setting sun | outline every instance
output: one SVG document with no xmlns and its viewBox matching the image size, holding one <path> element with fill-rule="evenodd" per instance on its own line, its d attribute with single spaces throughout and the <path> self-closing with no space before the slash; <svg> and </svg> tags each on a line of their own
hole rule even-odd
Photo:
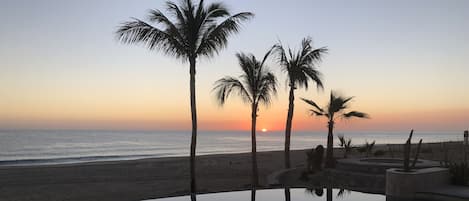
<svg viewBox="0 0 469 201">
<path fill-rule="evenodd" d="M 262 132 L 266 132 L 269 131 L 265 128 L 262 128 L 261 130 Z"/>
</svg>

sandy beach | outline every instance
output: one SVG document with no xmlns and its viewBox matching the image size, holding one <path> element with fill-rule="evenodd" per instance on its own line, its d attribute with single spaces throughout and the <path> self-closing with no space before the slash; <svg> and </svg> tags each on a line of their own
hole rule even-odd
<svg viewBox="0 0 469 201">
<path fill-rule="evenodd" d="M 169 158 L 158 158 L 127 161 L 105 162 L 100 162 L 81 164 L 53 165 L 24 167 L 0 167 L 0 200 L 4 201 L 65 200 L 71 201 L 82 200 L 122 201 L 133 200 L 139 200 L 172 196 L 187 195 L 189 191 L 189 159 L 185 157 L 173 157 Z M 202 193 L 249 189 L 250 185 L 251 166 L 250 153 L 242 153 L 238 154 L 228 154 L 197 156 L 197 179 L 198 191 Z M 261 187 L 267 187 L 267 176 L 283 169 L 283 151 L 278 151 L 258 152 L 258 161 Z M 432 144 L 423 144 L 421 158 L 437 160 L 442 160 L 443 154 L 440 149 L 441 144 L 436 143 Z M 305 150 L 296 150 L 291 152 L 292 166 L 302 168 L 306 159 Z M 451 160 L 462 160 L 461 152 L 456 149 L 450 149 Z M 399 156 L 399 145 L 393 145 L 393 155 Z M 375 150 L 390 150 L 388 145 L 378 145 Z M 336 158 L 342 156 L 341 149 L 335 149 Z M 453 148 L 461 143 L 454 143 L 449 146 Z M 360 157 L 360 153 L 354 153 L 353 157 Z M 390 155 L 390 151 L 386 151 L 386 156 Z"/>
<path fill-rule="evenodd" d="M 57 165 L 26 167 L 0 167 L 0 200 L 10 201 L 51 200 L 138 200 L 171 196 L 184 195 L 189 192 L 189 157 L 175 157 L 113 162 L 102 162 L 83 164 Z M 199 192 L 213 192 L 249 188 L 251 171 L 250 153 L 243 153 L 239 154 L 228 154 L 201 156 L 197 156 L 197 183 Z M 265 184 L 266 175 L 283 168 L 283 152 L 263 152 L 258 154 L 258 160 L 261 184 Z M 304 151 L 292 151 L 292 161 L 294 165 L 301 165 L 305 159 Z"/>
</svg>

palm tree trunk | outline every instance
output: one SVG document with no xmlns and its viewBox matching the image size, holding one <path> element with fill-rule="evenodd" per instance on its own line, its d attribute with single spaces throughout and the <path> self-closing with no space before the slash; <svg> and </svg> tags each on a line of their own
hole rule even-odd
<svg viewBox="0 0 469 201">
<path fill-rule="evenodd" d="M 256 143 L 256 129 L 257 109 L 257 105 L 258 104 L 254 103 L 252 105 L 252 116 L 251 114 L 252 120 L 251 130 L 252 150 L 252 183 L 254 189 L 258 184 L 258 171 L 257 162 Z"/>
<path fill-rule="evenodd" d="M 195 193 L 191 193 L 190 198 L 191 196 L 191 201 L 196 201 L 196 194 Z"/>
<path fill-rule="evenodd" d="M 332 168 L 334 167 L 333 154 L 333 129 L 334 123 L 331 119 L 328 123 L 328 132 L 326 156 L 326 168 Z"/>
<path fill-rule="evenodd" d="M 190 152 L 190 166 L 191 188 L 191 194 L 195 194 L 196 192 L 196 178 L 195 165 L 196 167 L 195 160 L 196 153 L 197 133 L 197 121 L 196 100 L 195 78 L 196 70 L 196 60 L 195 58 L 191 58 L 189 59 L 190 65 L 190 97 L 191 109 L 192 131 L 191 141 Z"/>
<path fill-rule="evenodd" d="M 327 201 L 333 201 L 333 191 L 331 187 L 328 187 L 326 193 L 326 197 Z"/>
<path fill-rule="evenodd" d="M 251 190 L 251 201 L 255 201 L 256 199 L 255 200 L 256 196 L 256 189 L 253 187 Z"/>
<path fill-rule="evenodd" d="M 285 197 L 285 201 L 291 201 L 291 197 L 290 188 L 289 187 L 285 187 L 284 191 Z"/>
<path fill-rule="evenodd" d="M 288 110 L 286 123 L 285 138 L 285 168 L 290 168 L 291 164 L 290 159 L 290 142 L 291 134 L 292 122 L 294 107 L 294 87 L 291 83 L 290 85 L 289 100 L 289 106 Z"/>
</svg>

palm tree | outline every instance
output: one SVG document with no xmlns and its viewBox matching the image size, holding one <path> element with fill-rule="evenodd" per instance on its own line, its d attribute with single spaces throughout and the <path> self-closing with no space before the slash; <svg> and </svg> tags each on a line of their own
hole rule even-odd
<svg viewBox="0 0 469 201">
<path fill-rule="evenodd" d="M 159 10 L 150 10 L 146 20 L 149 22 L 134 18 L 130 21 L 125 22 L 120 26 L 116 32 L 117 38 L 122 42 L 128 44 L 141 44 L 152 50 L 159 50 L 168 55 L 189 63 L 190 69 L 190 96 L 192 127 L 192 132 L 190 153 L 191 193 L 195 193 L 195 160 L 197 132 L 196 91 L 195 86 L 196 64 L 197 59 L 201 57 L 212 57 L 227 46 L 228 38 L 231 35 L 239 32 L 241 23 L 253 17 L 253 14 L 249 12 L 243 12 L 232 15 L 223 3 L 212 3 L 206 6 L 202 0 L 196 5 L 190 0 L 182 0 L 179 5 L 171 1 L 166 2 L 166 9 L 169 15 L 166 15 Z"/>
<path fill-rule="evenodd" d="M 277 53 L 278 61 L 282 68 L 287 74 L 287 82 L 290 88 L 289 93 L 289 104 L 286 123 L 285 134 L 285 167 L 290 169 L 290 141 L 294 108 L 294 90 L 298 88 L 298 87 L 308 89 L 309 83 L 311 81 L 315 83 L 319 89 L 323 89 L 323 84 L 320 72 L 316 70 L 315 65 L 320 62 L 324 54 L 327 53 L 327 48 L 314 49 L 312 45 L 312 39 L 309 37 L 302 39 L 301 48 L 297 51 L 288 48 L 288 55 L 285 49 L 280 43 L 275 46 L 275 49 Z"/>
<path fill-rule="evenodd" d="M 334 167 L 333 154 L 333 132 L 334 124 L 337 118 L 337 117 L 350 118 L 354 117 L 361 118 L 368 118 L 369 116 L 365 113 L 360 112 L 356 111 L 345 112 L 344 110 L 348 109 L 349 107 L 348 103 L 354 98 L 352 97 L 344 97 L 333 92 L 331 92 L 330 96 L 330 100 L 326 108 L 324 109 L 318 106 L 314 101 L 302 98 L 302 100 L 314 108 L 309 111 L 311 111 L 311 115 L 324 116 L 328 119 L 328 134 L 326 156 L 326 167 L 329 168 Z"/>
<path fill-rule="evenodd" d="M 264 64 L 271 52 L 270 49 L 265 55 L 262 61 L 258 61 L 254 55 L 241 53 L 236 54 L 241 68 L 243 72 L 239 77 L 239 78 L 228 76 L 216 81 L 214 89 L 218 103 L 222 106 L 229 96 L 234 93 L 240 96 L 245 103 L 249 103 L 251 106 L 251 122 L 252 158 L 252 169 L 253 175 L 252 182 L 253 186 L 257 186 L 258 182 L 258 175 L 256 151 L 256 122 L 259 103 L 269 106 L 273 95 L 276 95 L 277 91 L 277 81 L 275 76 L 270 70 L 266 68 Z"/>
<path fill-rule="evenodd" d="M 347 158 L 347 156 L 352 150 L 352 143 L 351 145 L 352 139 L 350 138 L 346 139 L 344 135 L 340 135 L 338 136 L 339 142 L 339 146 L 343 148 L 344 150 L 344 158 Z"/>
</svg>

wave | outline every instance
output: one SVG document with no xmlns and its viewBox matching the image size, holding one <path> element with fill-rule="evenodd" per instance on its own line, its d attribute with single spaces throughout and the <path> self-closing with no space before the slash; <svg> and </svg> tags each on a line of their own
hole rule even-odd
<svg viewBox="0 0 469 201">
<path fill-rule="evenodd" d="M 34 159 L 30 159 L 8 160 L 0 161 L 0 166 L 22 166 L 41 165 L 64 164 L 71 164 L 80 163 L 104 161 L 113 161 L 132 160 L 148 158 L 156 158 L 166 156 L 175 156 L 177 155 L 165 154 L 145 154 L 141 155 L 118 155 L 96 156 L 74 157 L 54 158 Z"/>
</svg>

